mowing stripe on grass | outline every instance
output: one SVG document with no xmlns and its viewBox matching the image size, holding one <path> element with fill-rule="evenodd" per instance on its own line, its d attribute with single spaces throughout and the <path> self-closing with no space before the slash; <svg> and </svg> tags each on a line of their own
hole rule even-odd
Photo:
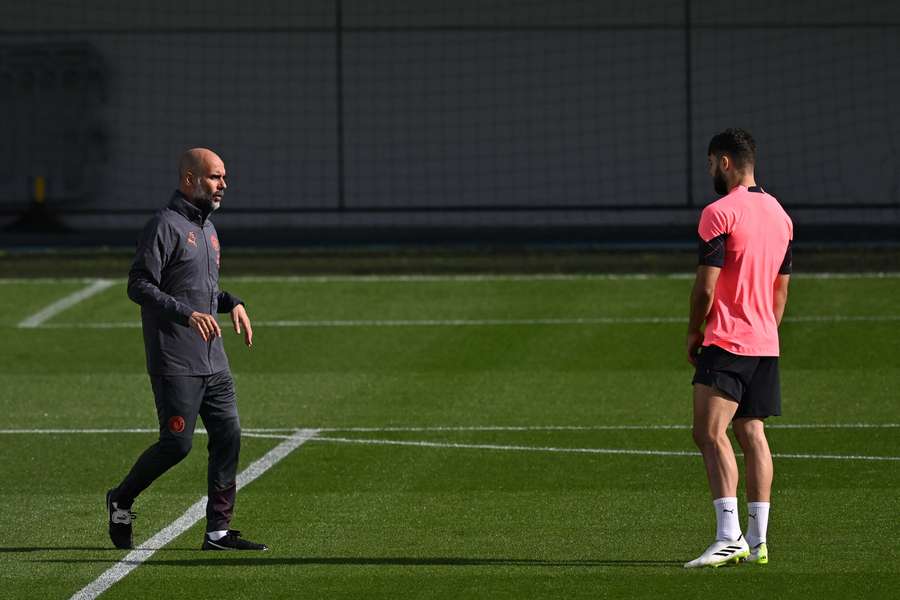
<svg viewBox="0 0 900 600">
<path fill-rule="evenodd" d="M 658 430 L 690 430 L 691 424 L 647 425 L 556 425 L 516 426 L 386 426 L 364 427 L 315 427 L 316 431 L 329 433 L 342 432 L 516 432 L 539 431 L 600 431 L 637 430 L 641 431 Z M 158 429 L 146 428 L 20 428 L 16 429 L 0 429 L 0 434 L 107 434 L 130 433 L 156 433 Z M 900 423 L 809 423 L 805 424 L 767 424 L 766 429 L 881 429 L 900 428 Z M 294 428 L 242 428 L 242 433 L 289 433 L 298 430 Z M 207 434 L 205 428 L 196 428 L 195 434 Z"/>
<path fill-rule="evenodd" d="M 172 541 L 205 517 L 205 507 L 208 498 L 204 496 L 193 505 L 180 517 L 145 542 L 143 546 L 130 552 L 123 559 L 81 590 L 72 596 L 70 600 L 92 600 L 100 595 L 152 556 L 156 551 Z M 317 435 L 317 430 L 296 430 L 293 435 L 287 436 L 284 441 L 249 466 L 237 476 L 237 486 L 238 490 L 252 482 L 297 448 Z"/>
<path fill-rule="evenodd" d="M 642 431 L 665 430 L 690 430 L 691 424 L 657 424 L 635 425 L 622 425 L 546 425 L 524 426 L 422 426 L 324 427 L 307 428 L 324 433 L 357 432 L 486 432 L 571 431 L 612 431 L 631 430 Z M 159 429 L 147 428 L 13 428 L 0 430 L 0 434 L 89 434 L 156 433 Z M 766 429 L 885 429 L 900 428 L 900 423 L 809 423 L 789 424 L 767 424 Z M 242 433 L 249 434 L 274 433 L 292 433 L 300 428 L 242 428 Z M 205 428 L 196 428 L 195 434 L 207 434 Z"/>
<path fill-rule="evenodd" d="M 609 448 L 578 448 L 485 444 L 477 444 L 446 442 L 436 442 L 420 440 L 396 440 L 329 437 L 317 436 L 312 441 L 328 443 L 368 445 L 402 446 L 453 449 L 472 449 L 479 450 L 533 452 L 587 454 L 677 457 L 699 457 L 701 453 L 694 451 L 676 451 Z M 821 454 L 783 453 L 785 454 L 772 454 L 773 458 L 824 460 L 885 461 L 900 461 L 900 456 L 843 455 Z M 278 439 L 284 439 L 283 435 L 276 434 L 250 433 L 247 437 Z M 740 452 L 736 456 L 743 456 Z"/>
<path fill-rule="evenodd" d="M 114 281 L 103 279 L 94 280 L 94 281 L 84 288 L 66 296 L 56 301 L 21 321 L 18 325 L 19 328 L 32 328 L 39 327 L 48 320 L 78 303 L 103 291 L 114 285 Z"/>
<path fill-rule="evenodd" d="M 593 273 L 473 274 L 438 274 L 434 275 L 418 274 L 400 275 L 396 274 L 370 275 L 328 275 L 240 276 L 222 277 L 225 281 L 255 283 L 349 283 L 431 282 L 528 281 L 632 280 L 691 279 L 696 275 L 691 272 L 664 274 L 630 273 L 613 274 Z M 820 273 L 793 273 L 792 279 L 893 279 L 900 278 L 900 272 L 822 272 Z M 11 277 L 0 279 L 0 285 L 31 284 L 89 283 L 96 280 L 90 278 L 78 277 Z M 116 283 L 123 283 L 127 281 L 124 277 L 110 280 Z"/>
<path fill-rule="evenodd" d="M 683 317 L 666 317 L 642 316 L 640 317 L 574 317 L 518 319 L 459 319 L 383 320 L 290 320 L 254 321 L 254 327 L 293 328 L 344 328 L 367 327 L 453 327 L 476 326 L 582 325 L 676 324 L 687 323 L 688 319 Z M 900 315 L 811 315 L 787 317 L 783 321 L 791 323 L 885 322 L 900 322 Z M 138 321 L 122 322 L 64 323 L 40 325 L 45 328 L 58 329 L 106 329 L 139 328 L 142 324 Z"/>
<path fill-rule="evenodd" d="M 636 280 L 655 280 L 664 279 L 689 280 L 695 277 L 695 272 L 679 272 L 675 273 L 544 273 L 522 274 L 445 274 L 429 275 L 423 274 L 395 275 L 307 275 L 285 276 L 236 276 L 223 278 L 229 281 L 253 283 L 344 283 L 367 282 L 384 283 L 401 282 L 434 282 L 457 281 L 463 282 L 502 281 L 529 281 Z M 889 279 L 900 278 L 900 272 L 870 272 L 848 273 L 823 272 L 821 273 L 795 273 L 791 277 L 805 279 Z"/>
</svg>

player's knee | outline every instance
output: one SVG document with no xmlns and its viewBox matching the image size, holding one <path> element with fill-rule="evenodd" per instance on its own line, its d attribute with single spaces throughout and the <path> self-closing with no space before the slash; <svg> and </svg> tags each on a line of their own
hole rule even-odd
<svg viewBox="0 0 900 600">
<path fill-rule="evenodd" d="M 727 442 L 727 435 L 721 432 L 718 432 L 707 427 L 695 426 L 692 431 L 693 440 L 696 446 L 702 450 L 708 448 L 714 448 L 723 443 Z"/>
<path fill-rule="evenodd" d="M 238 419 L 234 419 L 218 423 L 212 427 L 208 427 L 210 449 L 214 448 L 218 450 L 226 448 L 236 452 L 240 449 L 241 431 L 240 423 Z"/>
<path fill-rule="evenodd" d="M 768 443 L 764 431 L 760 429 L 761 430 L 745 431 L 737 438 L 741 447 L 749 451 L 758 450 L 762 450 L 768 448 Z"/>
<path fill-rule="evenodd" d="M 696 446 L 701 449 L 708 446 L 712 442 L 714 438 L 710 435 L 710 431 L 704 427 L 699 427 L 695 426 L 692 431 L 693 440 Z"/>
<path fill-rule="evenodd" d="M 736 422 L 733 430 L 738 441 L 742 448 L 748 449 L 757 448 L 763 448 L 768 446 L 764 428 L 761 423 L 743 423 L 739 424 Z"/>
<path fill-rule="evenodd" d="M 222 438 L 228 440 L 231 444 L 240 445 L 241 429 L 239 421 L 236 419 L 231 421 L 230 421 L 222 427 L 219 433 Z"/>
<path fill-rule="evenodd" d="M 161 449 L 173 465 L 183 460 L 190 452 L 192 447 L 192 440 L 190 437 L 176 436 L 168 436 L 160 440 Z"/>
</svg>

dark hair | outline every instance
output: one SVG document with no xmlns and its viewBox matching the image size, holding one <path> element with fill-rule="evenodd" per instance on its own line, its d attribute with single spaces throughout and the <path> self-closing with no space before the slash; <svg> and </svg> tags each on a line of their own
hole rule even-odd
<svg viewBox="0 0 900 600">
<path fill-rule="evenodd" d="M 728 154 L 737 168 L 742 169 L 749 165 L 754 165 L 756 158 L 756 144 L 752 136 L 748 131 L 738 128 L 729 128 L 713 137 L 709 144 L 708 155 L 714 155 L 718 157 Z"/>
</svg>

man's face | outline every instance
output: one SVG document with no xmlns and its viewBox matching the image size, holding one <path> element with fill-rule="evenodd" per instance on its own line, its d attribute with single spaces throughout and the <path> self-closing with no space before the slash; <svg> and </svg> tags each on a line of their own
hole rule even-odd
<svg viewBox="0 0 900 600">
<path fill-rule="evenodd" d="M 720 195 L 726 195 L 729 191 L 727 182 L 722 171 L 724 159 L 711 154 L 708 157 L 708 169 L 709 175 L 713 178 L 714 190 Z"/>
<path fill-rule="evenodd" d="M 197 206 L 213 211 L 218 209 L 227 187 L 225 167 L 221 160 L 208 160 L 198 169 L 199 173 L 194 176 L 192 188 L 192 199 Z"/>
</svg>

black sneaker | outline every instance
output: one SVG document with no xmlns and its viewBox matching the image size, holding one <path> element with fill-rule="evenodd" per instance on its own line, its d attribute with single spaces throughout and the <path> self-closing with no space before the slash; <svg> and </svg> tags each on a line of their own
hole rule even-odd
<svg viewBox="0 0 900 600">
<path fill-rule="evenodd" d="M 111 501 L 112 494 L 114 490 L 110 489 L 106 495 L 106 505 L 108 512 L 109 532 L 109 536 L 116 548 L 123 549 L 133 549 L 133 540 L 132 523 L 136 515 L 128 509 L 120 509 L 116 502 Z"/>
<path fill-rule="evenodd" d="M 241 532 L 236 530 L 228 530 L 227 534 L 218 540 L 214 541 L 209 538 L 208 534 L 205 534 L 203 544 L 201 548 L 203 550 L 221 551 L 234 550 L 252 550 L 267 551 L 269 548 L 264 544 L 255 543 L 247 540 L 241 539 Z"/>
</svg>

